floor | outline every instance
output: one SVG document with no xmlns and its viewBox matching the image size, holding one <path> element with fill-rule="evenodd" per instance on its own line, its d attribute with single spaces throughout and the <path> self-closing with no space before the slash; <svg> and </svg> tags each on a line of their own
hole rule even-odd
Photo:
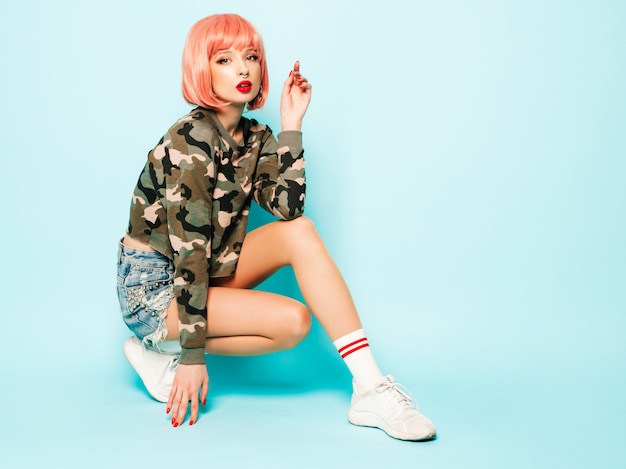
<svg viewBox="0 0 626 469">
<path fill-rule="evenodd" d="M 20 366 L 20 356 L 6 364 L 1 395 L 5 426 L 0 430 L 3 459 L 13 468 L 65 467 L 128 468 L 144 464 L 161 467 L 188 464 L 225 468 L 339 468 L 347 465 L 369 468 L 385 466 L 432 468 L 625 468 L 626 452 L 623 445 L 625 408 L 623 397 L 624 383 L 614 366 L 581 362 L 581 369 L 550 370 L 549 366 L 512 370 L 492 363 L 491 374 L 484 365 L 462 369 L 450 361 L 450 368 L 436 370 L 426 365 L 422 373 L 411 376 L 406 367 L 400 367 L 402 380 L 416 396 L 424 413 L 432 417 L 438 428 L 438 440 L 420 443 L 402 442 L 388 437 L 380 430 L 350 426 L 345 417 L 350 398 L 349 377 L 316 323 L 310 336 L 295 349 L 268 356 L 244 358 L 208 357 L 211 382 L 209 401 L 196 425 L 171 428 L 163 405 L 150 399 L 142 384 L 124 358 L 120 347 L 127 333 L 112 321 L 103 331 L 101 346 L 75 353 L 69 342 L 24 354 L 26 367 Z"/>
</svg>

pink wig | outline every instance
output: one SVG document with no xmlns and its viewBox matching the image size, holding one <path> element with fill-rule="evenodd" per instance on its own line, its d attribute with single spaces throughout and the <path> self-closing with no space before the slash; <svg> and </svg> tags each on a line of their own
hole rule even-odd
<svg viewBox="0 0 626 469">
<path fill-rule="evenodd" d="M 212 88 L 210 68 L 210 60 L 219 50 L 228 49 L 232 47 L 238 49 L 249 47 L 256 49 L 261 70 L 261 93 L 247 104 L 249 110 L 261 108 L 266 100 L 269 88 L 268 74 L 262 39 L 257 30 L 248 21 L 236 14 L 217 14 L 206 17 L 195 23 L 189 31 L 183 52 L 182 69 L 182 84 L 183 96 L 188 103 L 214 109 L 228 104 L 215 95 Z"/>
</svg>

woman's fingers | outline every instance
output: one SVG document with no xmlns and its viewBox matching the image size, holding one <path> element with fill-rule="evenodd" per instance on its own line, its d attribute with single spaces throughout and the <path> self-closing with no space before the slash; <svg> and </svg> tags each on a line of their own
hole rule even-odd
<svg viewBox="0 0 626 469">
<path fill-rule="evenodd" d="M 198 393 L 196 393 L 192 396 L 191 401 L 191 414 L 189 424 L 190 426 L 197 422 L 198 418 L 199 408 L 199 402 Z"/>
<path fill-rule="evenodd" d="M 172 426 L 177 427 L 183 422 L 187 411 L 188 404 L 189 398 L 178 388 L 173 387 L 168 403 L 168 407 L 167 410 L 169 414 L 171 410 L 171 422 Z"/>
<path fill-rule="evenodd" d="M 166 414 L 170 414 L 170 412 L 172 409 L 175 395 L 174 388 L 173 386 L 172 388 L 169 395 L 168 401 L 166 405 Z"/>
<path fill-rule="evenodd" d="M 179 399 L 176 405 L 176 414 L 173 414 L 172 425 L 175 427 L 177 427 L 183 423 L 187 412 L 189 400 L 190 400 L 187 395 L 183 394 Z"/>
<path fill-rule="evenodd" d="M 305 77 L 300 74 L 300 62 L 296 61 L 293 68 L 292 73 L 294 82 L 296 86 L 301 87 L 302 85 L 307 83 L 308 81 Z"/>
<path fill-rule="evenodd" d="M 172 426 L 176 428 L 184 422 L 189 406 L 189 402 L 191 402 L 191 413 L 189 425 L 196 423 L 198 418 L 199 406 L 197 394 L 190 397 L 186 394 L 180 392 L 173 400 L 172 407 L 167 409 L 171 411 L 172 416 L 171 421 Z"/>
<path fill-rule="evenodd" d="M 305 90 L 309 90 L 312 86 L 308 82 L 307 78 L 300 74 L 300 65 L 299 61 L 296 61 L 293 68 L 290 72 L 288 77 L 284 84 L 283 91 L 284 94 L 290 92 L 293 85 Z"/>
<path fill-rule="evenodd" d="M 206 406 L 206 401 L 208 393 L 209 387 L 209 385 L 208 380 L 206 380 L 203 385 L 201 393 L 201 397 L 202 405 Z"/>
<path fill-rule="evenodd" d="M 299 71 L 300 69 L 300 63 L 301 62 L 297 61 L 294 64 L 293 71 L 294 79 L 297 86 L 298 86 L 302 79 L 303 78 Z"/>
</svg>

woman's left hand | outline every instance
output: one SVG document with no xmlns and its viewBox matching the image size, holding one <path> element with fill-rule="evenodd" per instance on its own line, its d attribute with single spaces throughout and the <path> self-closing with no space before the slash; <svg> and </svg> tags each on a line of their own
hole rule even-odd
<svg viewBox="0 0 626 469">
<path fill-rule="evenodd" d="M 303 118 L 305 114 L 311 98 L 311 92 L 312 86 L 305 77 L 300 74 L 300 66 L 299 61 L 296 61 L 293 68 L 284 84 L 282 92 L 280 110 L 282 131 L 293 130 L 300 131 Z"/>
</svg>

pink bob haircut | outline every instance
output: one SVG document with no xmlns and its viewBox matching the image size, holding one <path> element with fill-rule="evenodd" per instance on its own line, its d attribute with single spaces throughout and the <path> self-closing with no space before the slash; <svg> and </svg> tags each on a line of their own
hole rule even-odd
<svg viewBox="0 0 626 469">
<path fill-rule="evenodd" d="M 269 89 L 269 84 L 267 67 L 262 39 L 260 35 L 253 25 L 239 15 L 233 14 L 216 14 L 204 18 L 195 23 L 189 31 L 183 51 L 182 68 L 182 88 L 184 99 L 190 104 L 215 109 L 229 104 L 215 95 L 212 88 L 210 68 L 210 60 L 218 51 L 231 48 L 242 49 L 248 47 L 255 48 L 261 69 L 261 90 L 258 96 L 248 103 L 247 108 L 251 110 L 261 108 L 265 103 Z"/>
</svg>

